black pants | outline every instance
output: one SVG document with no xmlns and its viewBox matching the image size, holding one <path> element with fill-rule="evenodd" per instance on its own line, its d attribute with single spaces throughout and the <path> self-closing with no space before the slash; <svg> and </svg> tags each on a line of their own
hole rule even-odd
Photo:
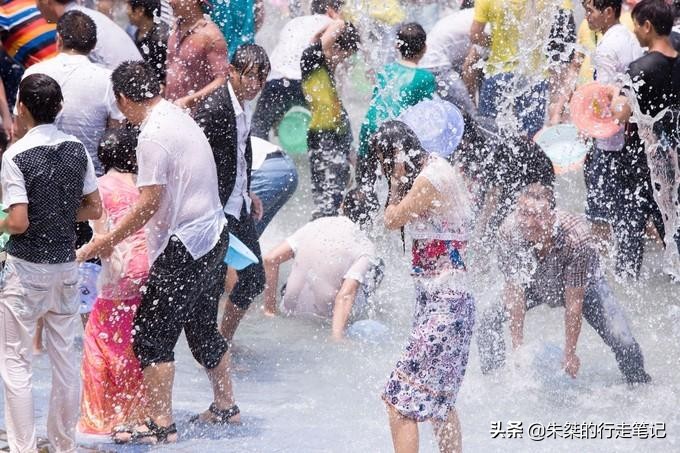
<svg viewBox="0 0 680 453">
<path fill-rule="evenodd" d="M 226 266 L 223 262 L 228 244 L 228 230 L 225 228 L 217 245 L 209 252 L 197 260 L 193 258 L 184 245 L 177 237 L 172 236 L 164 251 L 155 261 L 151 267 L 147 284 L 142 296 L 142 300 L 135 317 L 135 334 L 133 344 L 134 351 L 143 369 L 154 363 L 165 363 L 174 361 L 174 348 L 183 329 L 194 358 L 208 370 L 217 366 L 228 347 L 227 342 L 219 332 L 217 324 L 218 300 L 223 291 L 224 280 L 226 275 Z"/>
<path fill-rule="evenodd" d="M 262 256 L 258 240 L 259 236 L 255 227 L 255 222 L 251 215 L 243 208 L 239 219 L 227 214 L 228 223 L 230 232 L 240 240 L 256 255 L 258 262 L 249 266 L 244 269 L 237 272 L 238 278 L 238 282 L 232 291 L 230 297 L 231 302 L 240 309 L 245 310 L 250 306 L 255 298 L 264 290 L 265 282 L 265 274 L 262 260 Z"/>
<path fill-rule="evenodd" d="M 269 131 L 277 125 L 288 110 L 295 106 L 306 106 L 306 102 L 302 91 L 301 80 L 281 79 L 267 81 L 264 87 L 256 106 L 252 121 L 251 135 L 264 139 L 268 141 Z"/>
</svg>

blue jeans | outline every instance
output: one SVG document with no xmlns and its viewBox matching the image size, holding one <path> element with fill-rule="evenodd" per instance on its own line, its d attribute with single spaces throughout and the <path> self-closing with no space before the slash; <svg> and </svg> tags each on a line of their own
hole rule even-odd
<svg viewBox="0 0 680 453">
<path fill-rule="evenodd" d="M 648 382 L 650 378 L 645 371 L 643 357 L 640 347 L 633 336 L 623 310 L 614 297 L 606 281 L 602 278 L 587 287 L 585 292 L 582 311 L 582 316 L 595 330 L 605 343 L 614 353 L 619 369 L 629 383 L 637 383 Z M 501 301 L 485 311 L 480 321 L 477 336 L 477 341 L 482 372 L 485 374 L 503 366 L 505 359 L 505 345 L 502 326 L 509 318 L 509 314 Z M 528 311 L 546 302 L 540 299 L 540 295 L 527 292 L 526 301 Z"/>
<path fill-rule="evenodd" d="M 298 182 L 298 174 L 294 161 L 287 155 L 283 153 L 278 157 L 272 157 L 265 160 L 260 168 L 252 172 L 251 189 L 261 200 L 263 204 L 263 216 L 261 220 L 256 223 L 255 228 L 259 238 L 275 215 L 292 196 L 297 188 Z"/>
<path fill-rule="evenodd" d="M 483 81 L 480 93 L 479 114 L 486 117 L 496 118 L 504 101 L 513 101 L 512 112 L 499 112 L 505 115 L 511 113 L 519 125 L 512 128 L 519 128 L 518 132 L 525 132 L 530 139 L 543 127 L 545 122 L 548 81 L 542 81 L 531 86 L 522 86 L 522 80 L 511 73 L 502 73 L 487 78 Z"/>
</svg>

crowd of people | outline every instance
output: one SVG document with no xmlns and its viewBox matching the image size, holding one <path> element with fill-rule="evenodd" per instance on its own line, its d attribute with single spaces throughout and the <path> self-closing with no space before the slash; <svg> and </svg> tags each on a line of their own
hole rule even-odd
<svg viewBox="0 0 680 453">
<path fill-rule="evenodd" d="M 331 339 L 342 341 L 351 322 L 367 318 L 386 268 L 370 232 L 400 230 L 404 248 L 410 243 L 415 309 L 406 345 L 383 389 L 395 452 L 418 451 L 418 422 L 432 422 L 441 452 L 462 451 L 462 435 L 455 402 L 466 371 L 472 338 L 475 333 L 484 375 L 505 364 L 504 322 L 508 321 L 513 351 L 522 346 L 526 311 L 543 304 L 565 308 L 563 371 L 573 378 L 579 373 L 578 341 L 584 318 L 611 349 L 627 384 L 650 383 L 641 349 L 607 281 L 606 259 L 612 254 L 616 279 L 640 279 L 646 233 L 653 229 L 669 249 L 680 248 L 679 182 L 680 40 L 673 27 L 680 8 L 661 0 L 585 0 L 585 21 L 577 27 L 572 0 L 507 1 L 466 0 L 451 13 L 422 24 L 406 19 L 411 13 L 398 1 L 356 12 L 341 0 L 311 0 L 309 15 L 300 15 L 306 5 L 290 1 L 291 16 L 270 56 L 254 39 L 265 18 L 263 1 L 126 0 L 127 28 L 113 20 L 114 1 L 83 5 L 72 0 L 3 0 L 0 4 L 1 69 L 0 112 L 3 128 L 1 233 L 9 234 L 0 287 L 0 369 L 5 391 L 5 420 L 11 452 L 35 452 L 37 443 L 32 386 L 32 355 L 45 347 L 53 368 L 47 436 L 55 452 L 76 451 L 76 432 L 110 435 L 117 444 L 178 442 L 173 409 L 174 349 L 183 331 L 192 354 L 209 376 L 214 398 L 207 410 L 190 418 L 192 424 L 232 424 L 242 420 L 232 386 L 231 346 L 242 318 L 262 293 L 265 315 L 311 316 L 329 321 Z M 585 218 L 556 207 L 554 166 L 533 138 L 542 128 L 570 121 L 569 101 L 578 85 L 593 80 L 610 86 L 609 107 L 618 127 L 612 136 L 590 140 L 583 170 L 587 197 Z M 301 106 L 310 112 L 307 141 L 313 205 L 310 221 L 266 254 L 260 249 L 260 236 L 299 185 L 295 162 L 269 138 L 288 111 Z M 413 106 L 432 100 L 455 104 L 466 125 L 457 149 L 435 149 L 399 116 Z M 380 62 L 368 75 L 374 86 L 363 122 L 353 129 L 338 80 L 355 58 Z M 470 278 L 469 250 L 497 256 L 504 283 L 502 298 L 479 316 Z M 253 253 L 256 263 L 234 270 L 225 261 L 231 234 Z M 80 304 L 84 266 L 98 274 L 93 304 Z M 278 282 L 282 263 L 294 261 L 283 289 Z M 83 353 L 75 345 L 82 314 Z M 384 206 L 379 202 L 385 184 L 388 195 Z"/>
</svg>

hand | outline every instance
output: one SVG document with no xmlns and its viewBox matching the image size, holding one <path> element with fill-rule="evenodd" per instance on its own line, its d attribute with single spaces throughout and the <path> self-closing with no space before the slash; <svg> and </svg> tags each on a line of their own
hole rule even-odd
<svg viewBox="0 0 680 453">
<path fill-rule="evenodd" d="M 173 103 L 177 106 L 181 108 L 186 110 L 191 108 L 192 103 L 192 99 L 188 97 L 183 97 L 174 101 Z"/>
<path fill-rule="evenodd" d="M 111 256 L 114 248 L 108 235 L 103 235 L 101 236 L 95 236 L 92 241 L 79 249 L 76 253 L 76 261 L 83 262 L 98 256 L 102 258 L 107 258 Z"/>
<path fill-rule="evenodd" d="M 13 139 L 13 120 L 9 119 L 10 120 L 7 120 L 3 118 L 3 122 L 2 125 L 5 133 L 7 137 L 8 143 L 12 143 Z"/>
<path fill-rule="evenodd" d="M 251 215 L 258 223 L 262 219 L 264 212 L 263 204 L 259 197 L 254 193 L 250 191 L 250 196 L 252 203 Z"/>
<path fill-rule="evenodd" d="M 580 360 L 576 354 L 572 353 L 573 354 L 565 354 L 562 362 L 562 366 L 566 373 L 573 378 L 575 378 L 579 370 L 580 366 Z"/>
</svg>

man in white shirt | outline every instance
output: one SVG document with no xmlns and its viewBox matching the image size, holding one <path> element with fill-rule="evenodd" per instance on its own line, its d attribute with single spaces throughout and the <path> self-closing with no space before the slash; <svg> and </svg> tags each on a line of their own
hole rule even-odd
<svg viewBox="0 0 680 453">
<path fill-rule="evenodd" d="M 227 268 L 223 262 L 228 242 L 228 233 L 218 189 L 216 163 L 209 144 L 201 129 L 184 111 L 160 97 L 160 83 L 152 70 L 142 62 L 128 62 L 120 65 L 112 74 L 114 92 L 120 109 L 132 124 L 141 125 L 137 148 L 139 200 L 111 233 L 97 237 L 78 253 L 81 260 L 97 255 L 105 257 L 110 255 L 113 247 L 130 234 L 145 226 L 151 268 L 145 292 L 135 318 L 135 335 L 133 347 L 144 372 L 144 385 L 149 391 L 146 411 L 149 418 L 144 424 L 116 433 L 115 441 L 138 443 L 175 442 L 177 437 L 172 411 L 172 385 L 174 373 L 174 348 L 183 329 L 194 358 L 206 369 L 213 387 L 214 400 L 206 414 L 210 421 L 223 423 L 239 421 L 239 410 L 234 402 L 230 374 L 230 355 L 227 342 L 217 329 L 217 308 Z"/>
<path fill-rule="evenodd" d="M 347 193 L 343 201 L 341 216 L 319 218 L 305 225 L 267 254 L 264 260 L 267 279 L 265 294 L 265 312 L 271 316 L 277 313 L 276 297 L 280 264 L 290 260 L 294 260 L 292 269 L 287 281 L 280 309 L 287 315 L 319 317 L 332 320 L 332 338 L 341 340 L 350 318 L 357 320 L 366 316 L 368 305 L 367 297 L 373 293 L 382 280 L 384 266 L 381 259 L 377 257 L 375 246 L 361 228 L 369 223 L 371 211 L 376 208 L 358 188 Z"/>
<path fill-rule="evenodd" d="M 67 11 L 76 10 L 83 12 L 91 18 L 96 25 L 97 33 L 97 40 L 95 48 L 90 52 L 89 57 L 91 61 L 111 70 L 115 69 L 121 63 L 127 61 L 141 61 L 142 57 L 133 41 L 127 33 L 107 16 L 98 11 L 78 5 L 74 0 L 36 0 L 36 5 L 45 19 L 51 23 L 56 23 Z"/>
<path fill-rule="evenodd" d="M 79 11 L 69 11 L 60 18 L 57 24 L 57 47 L 59 52 L 57 56 L 29 67 L 24 73 L 23 77 L 38 73 L 46 74 L 58 82 L 64 96 L 63 107 L 55 122 L 58 128 L 68 134 L 72 134 L 84 144 L 93 162 L 97 175 L 101 176 L 104 172 L 97 156 L 97 150 L 102 136 L 107 127 L 117 127 L 124 118 L 116 105 L 111 82 L 111 71 L 95 64 L 88 60 L 87 56 L 96 45 L 97 33 L 95 24 L 90 17 Z"/>
<path fill-rule="evenodd" d="M 230 65 L 229 81 L 219 87 L 199 105 L 194 115 L 195 120 L 203 129 L 213 150 L 215 161 L 222 164 L 218 170 L 220 196 L 231 233 L 244 243 L 258 257 L 258 262 L 237 272 L 238 281 L 230 292 L 220 330 L 227 340 L 231 341 L 240 321 L 253 301 L 263 290 L 265 278 L 255 221 L 262 219 L 262 203 L 251 190 L 252 170 L 252 146 L 250 140 L 250 128 L 247 102 L 255 98 L 263 86 L 270 71 L 270 63 L 265 50 L 258 45 L 246 44 L 237 48 Z"/>
<path fill-rule="evenodd" d="M 339 12 L 345 0 L 312 0 L 311 5 L 312 14 L 295 18 L 289 21 L 280 32 L 278 43 L 271 53 L 271 61 L 272 71 L 258 101 L 253 117 L 252 134 L 257 137 L 267 140 L 271 129 L 275 127 L 288 110 L 294 106 L 307 106 L 301 87 L 301 76 L 300 60 L 303 52 L 311 43 L 313 37 L 333 20 L 340 17 Z"/>
</svg>

